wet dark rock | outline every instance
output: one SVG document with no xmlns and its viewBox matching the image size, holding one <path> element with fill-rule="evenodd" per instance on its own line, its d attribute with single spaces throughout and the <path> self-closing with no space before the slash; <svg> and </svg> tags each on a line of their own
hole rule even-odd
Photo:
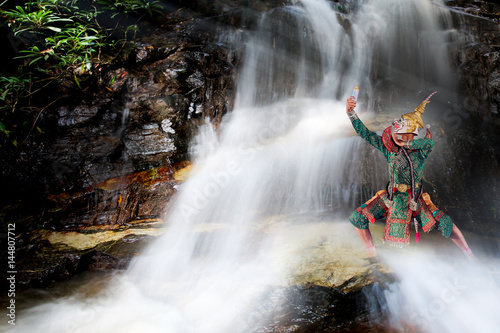
<svg viewBox="0 0 500 333">
<path fill-rule="evenodd" d="M 435 148 L 426 167 L 426 173 L 424 181 L 424 187 L 431 195 L 435 204 L 452 218 L 461 229 L 475 233 L 496 236 L 500 235 L 500 220 L 498 202 L 500 187 L 499 177 L 500 163 L 499 158 L 500 150 L 498 146 L 485 144 L 485 142 L 500 142 L 500 137 L 495 126 L 468 117 L 462 119 L 463 124 L 459 128 L 451 126 L 442 128 L 443 132 L 437 133 L 433 138 L 435 142 Z"/>
<path fill-rule="evenodd" d="M 44 133 L 26 141 L 18 156 L 3 156 L 2 181 L 12 190 L 6 202 L 12 207 L 21 207 L 26 193 L 30 193 L 35 204 L 30 207 L 30 214 L 18 228 L 19 232 L 42 226 L 49 228 L 63 229 L 92 224 L 120 224 L 143 214 L 160 215 L 175 191 L 176 180 L 165 178 L 163 184 L 155 180 L 155 185 L 129 184 L 117 190 L 103 190 L 97 185 L 105 181 L 130 176 L 149 169 L 153 179 L 158 168 L 169 168 L 174 171 L 174 166 L 188 159 L 188 145 L 200 124 L 209 118 L 217 127 L 225 113 L 232 109 L 235 72 L 241 54 L 235 46 L 216 42 L 217 24 L 209 19 L 201 20 L 185 9 L 166 15 L 163 26 L 126 45 L 127 55 L 118 66 L 110 67 L 102 66 L 98 68 L 99 86 L 82 91 L 72 82 L 61 82 L 55 94 L 61 93 L 57 104 L 48 108 L 40 115 L 39 126 L 44 129 Z M 22 198 L 19 205 L 12 205 L 13 198 Z"/>
<path fill-rule="evenodd" d="M 61 126 L 69 126 L 80 125 L 84 124 L 95 116 L 97 115 L 98 110 L 98 106 L 91 106 L 81 105 L 83 106 L 78 106 L 70 110 L 68 107 L 62 107 L 58 109 L 59 116 L 58 125 Z"/>
<path fill-rule="evenodd" d="M 67 192 L 49 197 L 51 209 L 44 214 L 45 225 L 61 230 L 71 230 L 80 226 L 99 225 L 120 225 L 135 218 L 145 216 L 161 216 L 168 205 L 168 200 L 176 191 L 174 187 L 177 182 L 174 177 L 174 173 L 180 166 L 176 168 L 155 168 L 141 172 L 107 180 L 95 185 L 76 192 Z"/>
<path fill-rule="evenodd" d="M 86 227 L 64 232 L 54 232 L 47 230 L 41 230 L 30 233 L 30 242 L 17 244 L 16 256 L 17 260 L 16 265 L 16 281 L 18 289 L 22 289 L 44 287 L 55 281 L 61 281 L 86 271 L 124 270 L 128 267 L 132 258 L 140 255 L 144 248 L 163 232 L 163 221 L 151 217 L 140 219 L 126 225 L 112 229 L 108 227 Z"/>
<path fill-rule="evenodd" d="M 500 4 L 495 0 L 474 1 L 462 0 L 455 1 L 445 1 L 446 6 L 454 7 L 458 8 L 469 14 L 476 15 L 492 19 L 496 19 L 500 18 Z"/>
<path fill-rule="evenodd" d="M 21 249 L 17 251 L 20 259 L 16 264 L 17 273 L 16 276 L 17 288 L 22 289 L 44 286 L 54 281 L 65 279 L 83 271 L 84 270 L 80 263 L 81 260 L 86 258 L 86 253 L 79 251 L 75 251 L 64 246 L 57 249 L 53 247 L 47 242 L 42 242 L 28 249 Z"/>
<path fill-rule="evenodd" d="M 152 123 L 150 124 L 145 124 L 142 129 L 135 129 L 134 131 L 130 131 L 124 138 L 125 151 L 129 159 L 130 158 L 134 158 L 138 155 L 148 155 L 167 154 L 172 154 L 176 149 L 172 139 L 160 131 L 158 124 Z"/>
<path fill-rule="evenodd" d="M 149 244 L 156 238 L 155 236 L 128 234 L 119 240 L 102 243 L 95 247 L 92 253 L 92 257 L 88 262 L 87 270 L 92 271 L 117 270 L 123 270 L 128 268 L 131 260 L 141 254 L 145 247 Z"/>
<path fill-rule="evenodd" d="M 446 4 L 457 10 L 451 13 L 455 24 L 468 34 L 451 44 L 450 53 L 452 62 L 457 71 L 459 97 L 440 107 L 444 111 L 440 118 L 431 121 L 433 137 L 436 146 L 427 163 L 424 181 L 424 186 L 431 195 L 437 206 L 451 216 L 461 228 L 477 233 L 495 235 L 499 234 L 500 217 L 498 213 L 499 192 L 500 138 L 497 131 L 500 124 L 500 26 L 496 17 L 499 6 L 489 1 L 447 1 Z"/>
<path fill-rule="evenodd" d="M 500 43 L 500 26 L 497 19 L 492 19 L 481 14 L 491 13 L 498 9 L 499 5 L 482 1 L 478 2 L 463 1 L 452 4 L 448 1 L 449 6 L 460 6 L 460 10 L 473 6 L 483 8 L 472 15 L 464 15 L 459 12 L 452 12 L 455 24 L 464 28 L 470 35 L 452 45 L 451 50 L 451 59 L 457 70 L 459 86 L 459 91 L 462 97 L 460 108 L 471 114 L 498 125 L 499 121 L 500 95 L 499 85 Z M 496 14 L 500 14 L 499 9 Z"/>
<path fill-rule="evenodd" d="M 334 288 L 315 285 L 306 285 L 271 289 L 257 302 L 258 306 L 248 312 L 247 318 L 243 318 L 241 330 L 245 332 L 299 332 L 303 333 L 310 332 L 364 332 L 375 331 L 382 332 L 387 329 L 386 316 L 382 309 L 384 304 L 373 304 L 373 300 L 367 297 L 374 288 L 382 289 L 395 280 L 389 275 L 379 275 L 379 280 L 373 284 L 347 292 Z M 268 321 L 262 325 L 254 325 L 265 317 Z"/>
</svg>

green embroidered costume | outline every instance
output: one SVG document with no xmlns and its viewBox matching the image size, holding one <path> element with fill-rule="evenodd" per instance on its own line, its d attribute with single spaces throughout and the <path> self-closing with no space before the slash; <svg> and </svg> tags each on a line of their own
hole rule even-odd
<svg viewBox="0 0 500 333">
<path fill-rule="evenodd" d="M 428 193 L 421 193 L 421 183 L 425 162 L 434 145 L 429 131 L 425 138 L 415 140 L 405 141 L 404 148 L 395 145 L 392 139 L 391 127 L 387 128 L 381 136 L 367 129 L 352 110 L 348 114 L 358 135 L 381 152 L 388 162 L 390 182 L 387 190 L 380 191 L 372 198 L 353 212 L 349 218 L 350 222 L 359 229 L 367 229 L 369 224 L 382 217 L 386 216 L 386 223 L 383 236 L 383 241 L 401 245 L 406 245 L 410 243 L 410 228 L 413 217 L 424 231 L 428 232 L 436 227 L 447 239 L 452 231 L 453 223 L 450 217 L 438 209 L 431 201 Z"/>
</svg>

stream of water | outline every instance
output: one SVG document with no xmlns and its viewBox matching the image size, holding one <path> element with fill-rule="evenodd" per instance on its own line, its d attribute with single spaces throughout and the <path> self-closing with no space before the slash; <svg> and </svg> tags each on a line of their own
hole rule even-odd
<svg viewBox="0 0 500 333">
<path fill-rule="evenodd" d="M 104 292 L 96 296 L 73 295 L 34 307 L 19 314 L 19 324 L 11 332 L 236 332 L 265 324 L 269 314 L 249 318 L 245 314 L 263 294 L 267 287 L 287 285 L 290 278 L 290 256 L 298 250 L 308 235 L 290 231 L 300 225 L 324 225 L 326 215 L 329 223 L 328 232 L 336 236 L 338 248 L 347 248 L 348 244 L 363 246 L 346 220 L 346 213 L 368 198 L 367 188 L 383 188 L 386 177 L 385 166 L 377 155 L 362 155 L 361 140 L 353 137 L 352 127 L 345 113 L 345 100 L 357 84 L 360 88 L 359 114 L 365 123 L 374 120 L 381 99 L 398 99 L 397 91 L 423 92 L 422 96 L 438 89 L 442 96 L 454 95 L 455 85 L 447 54 L 447 44 L 459 34 L 451 25 L 450 13 L 438 1 L 418 0 L 386 0 L 350 2 L 357 9 L 349 20 L 334 4 L 323 0 L 296 0 L 293 5 L 265 12 L 258 30 L 248 34 L 244 64 L 240 72 L 235 109 L 224 118 L 218 134 L 209 123 L 202 127 L 191 147 L 193 170 L 175 198 L 173 209 L 167 217 L 168 230 L 132 263 L 128 271 L 110 279 Z M 425 332 L 491 332 L 500 326 L 498 304 L 500 290 L 489 268 L 477 263 L 472 266 L 464 266 L 449 256 L 428 252 L 405 254 L 384 255 L 386 263 L 394 268 L 399 281 L 387 290 L 369 296 L 373 304 L 382 304 L 394 321 L 391 325 L 396 327 L 409 319 Z M 363 170 L 363 163 L 370 166 L 370 170 Z"/>
</svg>

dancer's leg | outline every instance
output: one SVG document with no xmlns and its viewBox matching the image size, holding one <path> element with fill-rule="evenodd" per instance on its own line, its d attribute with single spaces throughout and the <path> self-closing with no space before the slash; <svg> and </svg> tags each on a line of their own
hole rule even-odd
<svg viewBox="0 0 500 333">
<path fill-rule="evenodd" d="M 362 229 L 355 227 L 355 228 L 365 247 L 369 255 L 376 255 L 376 250 L 373 243 L 373 239 L 371 233 L 369 229 Z"/>
<path fill-rule="evenodd" d="M 452 231 L 450 237 L 455 244 L 461 249 L 466 256 L 470 257 L 474 257 L 474 256 L 467 243 L 464 236 L 463 235 L 459 228 L 454 224 L 453 225 Z"/>
</svg>

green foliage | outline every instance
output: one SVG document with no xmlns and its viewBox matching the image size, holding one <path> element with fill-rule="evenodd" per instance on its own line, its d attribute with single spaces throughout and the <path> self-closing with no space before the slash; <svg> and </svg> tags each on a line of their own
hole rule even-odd
<svg viewBox="0 0 500 333">
<path fill-rule="evenodd" d="M 59 32 L 55 33 L 52 37 L 46 37 L 44 45 L 46 49 L 41 51 L 38 46 L 34 45 L 25 50 L 21 51 L 22 55 L 17 58 L 25 58 L 30 60 L 28 66 L 39 64 L 36 69 L 43 72 L 72 72 L 79 68 L 80 73 L 90 70 L 93 62 L 99 60 L 97 56 L 101 48 L 106 45 L 105 40 L 106 36 L 102 35 L 95 29 L 87 25 L 76 23 L 71 26 L 68 26 Z"/>
<path fill-rule="evenodd" d="M 111 10 L 114 18 L 119 12 L 129 15 L 133 14 L 142 17 L 146 15 L 152 16 L 161 12 L 162 7 L 159 1 L 135 0 L 94 0 L 90 10 L 85 10 L 78 6 L 78 0 L 32 0 L 5 10 L 0 10 L 0 16 L 4 17 L 13 35 L 22 40 L 24 47 L 14 58 L 19 67 L 12 74 L 0 76 L 0 147 L 5 140 L 13 142 L 21 133 L 15 133 L 27 128 L 42 130 L 34 126 L 23 126 L 25 120 L 19 125 L 19 116 L 10 116 L 27 103 L 36 95 L 40 96 L 51 83 L 62 79 L 73 80 L 79 89 L 84 89 L 83 82 L 96 82 L 85 78 L 96 74 L 96 68 L 113 62 L 124 47 L 126 41 L 112 37 L 120 25 L 117 21 L 115 29 L 105 29 L 99 24 L 98 19 L 104 10 Z M 123 27 L 125 39 L 128 33 L 136 28 L 134 24 Z M 29 113 L 45 109 L 28 106 L 23 109 Z M 31 117 L 35 123 L 38 117 Z M 2 2 L 2 7 L 7 2 Z"/>
<path fill-rule="evenodd" d="M 30 80 L 26 74 L 21 74 L 18 76 L 0 76 L 0 100 L 5 104 L 0 107 L 0 113 L 2 116 L 0 120 L 0 133 L 6 141 L 17 147 L 18 143 L 17 139 L 11 135 L 15 129 L 16 125 L 12 126 L 10 125 L 11 121 L 9 116 L 16 107 L 16 105 L 22 94 L 29 90 Z"/>
<path fill-rule="evenodd" d="M 153 17 L 154 13 L 161 14 L 161 10 L 163 7 L 159 1 L 135 0 L 98 0 L 97 2 L 103 6 L 103 8 L 113 11 L 112 17 L 116 17 L 120 12 L 127 14 L 134 14 L 143 15 L 147 13 L 150 17 Z"/>
<path fill-rule="evenodd" d="M 15 10 L 1 12 L 10 20 L 9 25 L 15 35 L 24 33 L 34 36 L 34 41 L 16 58 L 29 60 L 25 65 L 36 71 L 45 73 L 54 76 L 62 74 L 70 74 L 77 68 L 81 68 L 81 73 L 93 63 L 101 62 L 97 56 L 103 47 L 108 44 L 105 32 L 100 30 L 98 24 L 92 22 L 96 17 L 96 13 L 90 13 L 78 10 L 74 1 L 41 0 L 26 3 L 25 8 L 17 5 Z"/>
<path fill-rule="evenodd" d="M 13 96 L 17 99 L 21 93 L 25 91 L 30 82 L 28 78 L 24 75 L 17 76 L 5 77 L 4 76 L 0 77 L 0 100 L 5 102 L 7 98 Z M 6 109 L 6 106 L 2 107 Z"/>
<path fill-rule="evenodd" d="M 3 14 L 11 20 L 11 28 L 15 35 L 25 32 L 29 32 L 36 33 L 43 29 L 48 29 L 60 33 L 61 29 L 53 25 L 58 22 L 72 22 L 72 20 L 67 18 L 63 18 L 57 15 L 51 10 L 44 6 L 36 8 L 33 12 L 29 10 L 33 8 L 29 2 L 26 7 L 16 6 L 16 9 L 11 11 L 4 11 Z"/>
</svg>

